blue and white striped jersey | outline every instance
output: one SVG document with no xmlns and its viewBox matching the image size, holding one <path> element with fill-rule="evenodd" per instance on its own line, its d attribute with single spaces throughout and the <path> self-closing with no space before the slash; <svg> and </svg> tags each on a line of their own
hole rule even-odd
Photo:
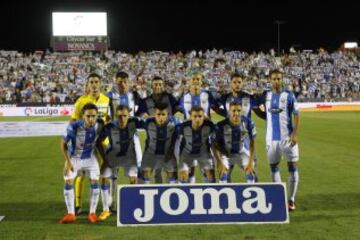
<svg viewBox="0 0 360 240">
<path fill-rule="evenodd" d="M 96 142 L 100 135 L 104 125 L 104 122 L 99 118 L 96 123 L 93 127 L 86 128 L 83 119 L 69 124 L 66 131 L 66 135 L 64 137 L 64 142 L 68 143 L 70 156 L 71 157 L 82 159 L 91 159 L 94 155 L 94 151 L 96 146 Z"/>
<path fill-rule="evenodd" d="M 224 112 L 223 116 L 225 117 L 229 116 L 230 103 L 233 102 L 239 102 L 242 106 L 242 115 L 251 118 L 251 110 L 255 107 L 257 107 L 257 103 L 253 96 L 243 92 L 242 92 L 238 95 L 240 96 L 235 96 L 231 93 L 230 93 L 223 95 L 217 100 L 220 106 L 223 106 Z"/>
<path fill-rule="evenodd" d="M 145 152 L 157 155 L 164 155 L 168 153 L 169 148 L 175 144 L 176 136 L 176 127 L 181 123 L 178 119 L 174 117 L 170 117 L 168 122 L 165 126 L 160 126 L 156 125 L 155 118 L 148 118 L 145 122 L 144 127 L 147 133 L 147 137 L 146 141 Z"/>
<path fill-rule="evenodd" d="M 143 121 L 135 117 L 130 117 L 127 124 L 123 129 L 119 128 L 119 124 L 118 119 L 106 125 L 105 126 L 103 131 L 100 137 L 100 141 L 108 137 L 110 143 L 108 146 L 106 153 L 110 153 L 110 152 L 114 153 L 119 157 L 126 156 L 130 150 L 135 153 L 134 144 L 134 137 L 136 133 L 136 129 L 143 128 Z"/>
<path fill-rule="evenodd" d="M 256 129 L 253 121 L 242 115 L 240 125 L 236 126 L 231 125 L 230 120 L 227 118 L 217 123 L 215 127 L 215 134 L 212 136 L 211 141 L 216 143 L 220 146 L 223 151 L 229 155 L 239 154 L 243 151 L 248 152 L 250 148 L 250 141 L 255 139 L 256 135 Z"/>
<path fill-rule="evenodd" d="M 296 99 L 293 93 L 288 91 L 283 91 L 278 94 L 270 91 L 264 93 L 262 99 L 261 97 L 260 103 L 264 104 L 266 112 L 266 142 L 288 140 L 293 130 L 292 115 L 299 115 L 299 110 Z"/>
<path fill-rule="evenodd" d="M 176 131 L 177 137 L 181 142 L 180 145 L 180 153 L 184 153 L 194 155 L 198 155 L 210 151 L 210 137 L 213 133 L 215 128 L 214 124 L 209 120 L 205 120 L 203 125 L 197 130 L 192 129 L 191 121 L 184 122 L 178 126 Z"/>
<path fill-rule="evenodd" d="M 115 113 L 117 106 L 122 105 L 128 106 L 131 110 L 130 112 L 130 116 L 135 116 L 135 112 L 136 112 L 140 102 L 140 98 L 137 92 L 133 92 L 129 91 L 129 92 L 123 95 L 120 95 L 117 91 L 113 90 L 109 92 L 108 91 L 107 95 L 110 99 L 110 111 L 112 119 L 113 120 L 115 120 Z"/>
<path fill-rule="evenodd" d="M 209 118 L 211 117 L 210 113 L 210 109 L 214 107 L 216 103 L 211 93 L 207 91 L 203 90 L 198 96 L 192 96 L 190 92 L 189 92 L 182 96 L 179 100 L 179 109 L 184 115 L 184 119 L 190 119 L 190 111 L 192 107 L 193 106 L 201 106 L 204 110 L 205 115 Z"/>
</svg>

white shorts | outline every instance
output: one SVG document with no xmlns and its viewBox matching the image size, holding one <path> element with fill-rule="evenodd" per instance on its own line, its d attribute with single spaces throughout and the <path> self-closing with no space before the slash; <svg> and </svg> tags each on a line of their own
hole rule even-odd
<svg viewBox="0 0 360 240">
<path fill-rule="evenodd" d="M 64 180 L 67 180 L 74 179 L 78 176 L 82 176 L 85 171 L 85 175 L 89 177 L 92 180 L 99 180 L 100 172 L 98 161 L 95 156 L 92 156 L 92 157 L 88 159 L 70 158 L 70 160 L 73 166 L 74 171 L 70 171 L 64 176 Z"/>
<path fill-rule="evenodd" d="M 188 170 L 192 167 L 195 167 L 197 164 L 198 163 L 201 169 L 211 170 L 214 169 L 214 162 L 210 154 L 208 153 L 201 154 L 197 155 L 192 155 L 184 153 L 182 155 L 181 153 L 179 164 L 179 171 L 190 171 Z"/>
<path fill-rule="evenodd" d="M 113 176 L 117 171 L 115 171 L 121 167 L 125 168 L 124 169 L 124 172 L 125 176 L 132 177 L 133 177 L 137 176 L 138 172 L 137 162 L 135 153 L 131 152 L 129 152 L 126 156 L 122 156 L 120 157 L 116 156 L 115 152 L 109 152 L 108 155 L 109 167 L 105 168 L 101 174 L 101 176 L 105 178 L 109 178 Z"/>
<path fill-rule="evenodd" d="M 240 154 L 233 154 L 228 157 L 228 156 L 224 155 L 220 156 L 222 157 L 223 164 L 227 167 L 225 168 L 229 169 L 231 165 L 237 165 L 242 168 L 244 168 L 248 165 L 250 158 L 249 154 L 245 152 L 241 152 Z"/>
<path fill-rule="evenodd" d="M 156 169 L 160 169 L 164 168 L 166 172 L 175 172 L 176 170 L 176 159 L 174 158 L 172 158 L 167 162 L 164 161 L 164 155 L 156 155 L 151 153 L 145 152 L 144 152 L 142 161 L 141 165 L 141 169 L 145 170 L 148 169 L 152 169 L 152 170 Z"/>
<path fill-rule="evenodd" d="M 267 147 L 267 157 L 269 164 L 275 164 L 279 162 L 280 162 L 282 156 L 286 157 L 288 162 L 297 162 L 299 159 L 299 154 L 298 143 L 291 147 L 291 143 L 290 140 L 284 140 L 282 141 L 273 141 L 267 144 L 266 149 Z"/>
</svg>

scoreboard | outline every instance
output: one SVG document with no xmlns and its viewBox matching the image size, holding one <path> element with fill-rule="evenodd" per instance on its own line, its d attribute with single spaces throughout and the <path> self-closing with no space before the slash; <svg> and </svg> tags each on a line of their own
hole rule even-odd
<svg viewBox="0 0 360 240">
<path fill-rule="evenodd" d="M 107 50 L 109 46 L 109 40 L 107 32 L 107 12 L 52 12 L 52 29 L 51 46 L 56 51 L 98 51 Z"/>
</svg>

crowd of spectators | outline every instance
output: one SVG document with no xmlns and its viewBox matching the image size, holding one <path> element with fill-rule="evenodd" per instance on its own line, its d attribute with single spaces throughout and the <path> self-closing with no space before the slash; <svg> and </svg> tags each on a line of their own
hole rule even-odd
<svg viewBox="0 0 360 240">
<path fill-rule="evenodd" d="M 231 73 L 236 72 L 245 75 L 245 90 L 251 92 L 261 92 L 269 88 L 268 76 L 270 69 L 279 68 L 284 72 L 284 86 L 295 93 L 299 101 L 323 101 L 352 100 L 360 97 L 360 55 L 353 52 L 346 52 L 338 51 L 331 53 L 321 50 L 315 52 L 309 51 L 291 51 L 291 53 L 280 56 L 276 56 L 273 50 L 266 52 L 249 53 L 240 51 L 222 51 L 224 50 L 214 50 L 182 52 L 174 53 L 156 51 L 133 54 L 111 51 L 107 51 L 103 53 L 83 52 L 63 52 L 38 51 L 28 54 L 12 51 L 0 51 L 0 103 L 48 103 L 52 104 L 67 103 L 74 103 L 78 96 L 83 95 L 87 74 L 95 71 L 103 77 L 102 82 L 104 93 L 112 87 L 115 73 L 120 70 L 128 73 L 134 89 L 143 97 L 149 94 L 151 90 L 150 86 L 151 80 L 154 76 L 160 76 L 166 81 L 167 90 L 176 96 L 180 96 L 187 88 L 186 84 L 189 74 L 194 70 L 203 72 L 206 87 L 216 95 L 229 91 Z"/>
</svg>

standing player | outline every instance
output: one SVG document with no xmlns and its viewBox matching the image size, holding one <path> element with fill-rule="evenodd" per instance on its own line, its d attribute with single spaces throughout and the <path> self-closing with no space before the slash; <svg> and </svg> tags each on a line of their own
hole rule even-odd
<svg viewBox="0 0 360 240">
<path fill-rule="evenodd" d="M 127 106 L 129 109 L 130 117 L 134 117 L 138 107 L 140 103 L 140 97 L 136 91 L 130 91 L 129 82 L 129 76 L 125 71 L 120 71 L 115 74 L 114 85 L 113 90 L 107 93 L 107 94 L 110 99 L 110 107 L 111 117 L 112 121 L 116 120 L 117 116 L 116 115 L 116 110 L 119 105 Z M 140 141 L 140 139 L 137 132 L 136 132 L 134 140 L 136 154 L 137 164 L 139 168 L 141 166 L 142 152 Z M 110 191 L 111 191 L 111 196 L 110 202 L 112 202 L 112 198 L 115 198 L 116 190 L 116 183 L 118 171 L 114 168 L 115 172 L 113 174 L 112 179 Z M 112 210 L 114 207 L 112 205 Z"/>
<path fill-rule="evenodd" d="M 292 92 L 282 90 L 282 85 L 283 75 L 281 71 L 277 70 L 270 71 L 270 79 L 272 86 L 272 91 L 265 92 L 259 103 L 264 104 L 266 113 L 266 140 L 267 156 L 271 169 L 273 182 L 282 182 L 278 165 L 283 154 L 287 158 L 289 175 L 289 201 L 288 206 L 290 211 L 296 210 L 295 197 L 297 191 L 299 180 L 299 175 L 297 165 L 299 158 L 299 151 L 297 141 L 297 136 L 299 124 L 299 111 L 296 99 Z M 292 116 L 294 119 L 294 125 L 293 122 Z"/>
<path fill-rule="evenodd" d="M 224 120 L 217 123 L 215 129 L 215 133 L 212 138 L 212 152 L 217 162 L 219 177 L 219 182 L 226 183 L 228 179 L 229 170 L 229 166 L 237 164 L 245 171 L 246 181 L 249 183 L 254 183 L 255 178 L 254 165 L 254 158 L 256 129 L 252 120 L 242 115 L 241 103 L 237 102 L 231 102 L 229 108 L 229 116 Z"/>
<path fill-rule="evenodd" d="M 118 105 L 116 111 L 117 120 L 114 121 L 105 126 L 102 134 L 100 140 L 108 138 L 110 143 L 105 155 L 103 148 L 99 151 L 103 157 L 104 161 L 101 171 L 102 179 L 102 183 L 101 187 L 102 189 L 103 211 L 99 217 L 100 220 L 106 220 L 110 215 L 109 208 L 112 200 L 110 190 L 111 178 L 113 177 L 113 173 L 117 171 L 119 167 L 123 167 L 125 171 L 125 175 L 129 177 L 130 184 L 136 184 L 138 172 L 134 142 L 134 136 L 137 129 L 143 126 L 142 121 L 134 117 L 130 117 L 130 110 L 128 106 Z"/>
<path fill-rule="evenodd" d="M 169 183 L 176 183 L 176 160 L 174 154 L 174 150 L 176 134 L 175 133 L 176 127 L 179 123 L 179 120 L 172 116 L 169 116 L 168 108 L 168 104 L 160 102 L 155 104 L 155 113 L 152 115 L 155 117 L 148 118 L 145 123 L 145 127 L 147 134 L 146 145 L 143 157 L 141 166 L 146 184 L 150 184 L 150 179 L 151 173 L 153 169 L 160 169 L 164 168 L 167 174 Z"/>
<path fill-rule="evenodd" d="M 174 96 L 170 94 L 165 91 L 165 86 L 164 81 L 161 77 L 155 76 L 152 80 L 152 89 L 153 93 L 145 99 L 141 100 L 138 111 L 137 110 L 137 115 L 141 116 L 145 114 L 149 116 L 154 117 L 155 111 L 156 111 L 155 106 L 158 103 L 166 103 L 168 107 L 168 115 L 172 116 L 175 112 L 175 109 L 177 102 Z M 155 169 L 155 182 L 158 183 L 162 183 L 162 177 L 161 173 L 162 169 L 161 168 L 159 169 Z"/>
<path fill-rule="evenodd" d="M 83 172 L 90 178 L 91 187 L 90 196 L 90 209 L 88 217 L 88 221 L 91 223 L 97 222 L 96 210 L 100 193 L 99 184 L 99 179 L 100 171 L 98 162 L 94 154 L 96 143 L 104 124 L 101 119 L 97 120 L 98 111 L 96 105 L 89 103 L 83 107 L 82 113 L 83 119 L 69 124 L 66 135 L 62 141 L 61 150 L 65 159 L 64 176 L 65 183 L 64 192 L 64 197 L 68 213 L 60 221 L 61 224 L 74 222 L 76 220 L 74 204 L 74 193 L 73 184 L 75 177 Z M 70 148 L 68 148 L 68 143 L 70 143 Z"/>
<path fill-rule="evenodd" d="M 85 92 L 86 90 L 86 95 L 81 96 L 75 103 L 74 107 L 74 111 L 71 117 L 72 122 L 82 119 L 81 115 L 82 109 L 87 103 L 92 103 L 96 105 L 98 109 L 98 115 L 105 121 L 109 114 L 109 107 L 110 101 L 108 97 L 100 92 L 101 76 L 95 73 L 91 73 L 87 78 L 86 87 Z M 81 175 L 75 178 L 75 207 L 77 215 L 81 213 L 83 190 L 83 183 L 84 179 Z"/>
<path fill-rule="evenodd" d="M 186 121 L 179 125 L 177 131 L 177 139 L 178 143 L 176 145 L 180 146 L 179 154 L 177 157 L 179 160 L 179 178 L 180 182 L 185 183 L 189 183 L 189 174 L 190 168 L 196 166 L 196 161 L 198 162 L 201 169 L 203 169 L 207 177 L 207 181 L 211 183 L 215 181 L 213 160 L 210 153 L 210 144 L 209 139 L 214 130 L 214 124 L 209 120 L 205 119 L 205 114 L 203 108 L 199 106 L 193 106 L 190 111 L 190 121 Z"/>
</svg>

